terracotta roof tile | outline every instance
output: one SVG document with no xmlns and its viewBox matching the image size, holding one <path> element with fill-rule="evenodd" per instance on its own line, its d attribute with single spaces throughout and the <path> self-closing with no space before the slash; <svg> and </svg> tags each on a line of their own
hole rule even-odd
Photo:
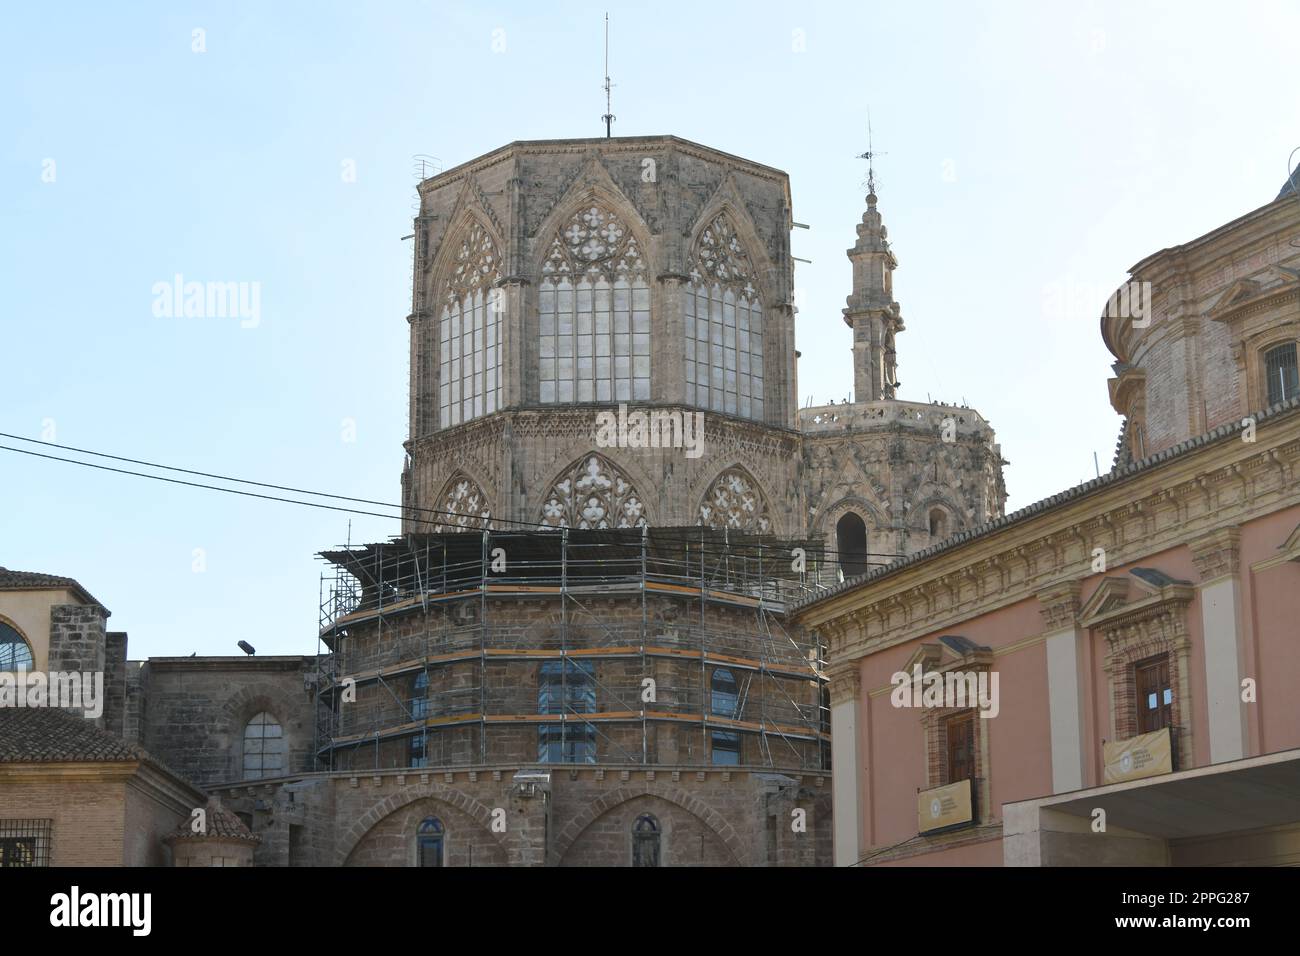
<svg viewBox="0 0 1300 956">
<path fill-rule="evenodd" d="M 127 742 L 113 733 L 98 728 L 89 720 L 74 713 L 51 707 L 7 707 L 0 707 L 0 763 L 57 763 L 137 761 L 147 763 L 191 787 L 191 783 L 139 746 Z"/>
<path fill-rule="evenodd" d="M 169 843 L 180 840 L 198 840 L 214 838 L 235 839 L 253 843 L 261 843 L 261 837 L 253 834 L 235 814 L 223 806 L 219 797 L 214 796 L 209 798 L 206 808 L 205 833 L 196 833 L 192 828 L 192 818 L 188 817 L 164 839 Z"/>
<path fill-rule="evenodd" d="M 37 572 L 21 571 L 0 567 L 0 590 L 15 590 L 65 588 L 79 592 L 88 602 L 102 607 L 104 606 L 73 578 Z"/>
</svg>

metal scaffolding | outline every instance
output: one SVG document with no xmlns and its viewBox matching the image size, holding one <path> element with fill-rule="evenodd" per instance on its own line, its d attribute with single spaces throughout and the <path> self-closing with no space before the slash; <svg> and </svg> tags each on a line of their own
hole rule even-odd
<svg viewBox="0 0 1300 956">
<path fill-rule="evenodd" d="M 526 733 L 557 730 L 559 760 L 602 763 L 653 764 L 662 762 L 651 744 L 655 725 L 699 726 L 684 762 L 679 744 L 676 762 L 705 763 L 720 736 L 751 740 L 749 765 L 824 769 L 828 764 L 828 718 L 823 647 L 815 638 L 785 628 L 786 605 L 839 580 L 838 556 L 817 544 L 694 527 L 614 530 L 493 531 L 408 535 L 382 543 L 323 552 L 331 567 L 321 578 L 319 703 L 315 750 L 324 769 L 364 766 L 373 747 L 373 766 L 447 766 L 532 761 Z M 519 661 L 559 676 L 556 688 L 539 691 L 540 682 L 517 680 Z M 736 691 L 719 694 L 709 678 L 718 667 L 736 676 Z M 417 755 L 404 763 L 393 757 L 393 740 Z"/>
</svg>

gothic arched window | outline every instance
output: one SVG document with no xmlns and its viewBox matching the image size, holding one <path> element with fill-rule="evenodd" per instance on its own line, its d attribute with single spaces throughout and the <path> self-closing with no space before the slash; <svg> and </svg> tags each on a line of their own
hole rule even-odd
<svg viewBox="0 0 1300 956">
<path fill-rule="evenodd" d="M 579 460 L 554 484 L 542 507 L 541 522 L 544 526 L 559 528 L 597 529 L 642 527 L 647 523 L 644 505 L 636 489 L 626 477 L 604 456 L 592 453 Z"/>
<path fill-rule="evenodd" d="M 740 468 L 731 468 L 720 474 L 707 491 L 698 508 L 699 523 L 707 527 L 765 534 L 772 532 L 772 523 L 764 496 L 750 477 Z"/>
<path fill-rule="evenodd" d="M 246 724 L 243 737 L 243 779 L 251 779 L 276 776 L 284 772 L 285 742 L 281 725 L 271 714 L 263 712 L 256 715 Z"/>
<path fill-rule="evenodd" d="M 928 517 L 929 533 L 932 544 L 948 536 L 948 518 L 946 513 L 943 509 L 936 507 L 930 510 Z"/>
<path fill-rule="evenodd" d="M 632 829 L 633 842 L 632 863 L 633 867 L 660 867 L 661 831 L 659 823 L 653 815 L 643 814 L 636 819 Z"/>
<path fill-rule="evenodd" d="M 437 500 L 440 513 L 432 515 L 434 533 L 455 532 L 485 528 L 490 525 L 491 509 L 484 493 L 475 481 L 462 473 L 455 476 L 447 483 Z"/>
<path fill-rule="evenodd" d="M 24 637 L 16 629 L 0 621 L 0 672 L 11 672 L 32 670 L 33 666 L 33 657 L 31 649 Z"/>
<path fill-rule="evenodd" d="M 836 525 L 836 536 L 839 566 L 846 578 L 864 574 L 868 569 L 868 554 L 867 531 L 864 520 L 855 512 L 848 512 L 841 517 Z"/>
<path fill-rule="evenodd" d="M 650 398 L 650 293 L 642 251 L 628 227 L 611 209 L 593 200 L 567 220 L 553 240 L 544 263 L 539 291 L 539 400 L 544 403 L 645 400 Z"/>
<path fill-rule="evenodd" d="M 447 284 L 439 319 L 440 372 L 439 385 L 440 425 L 445 428 L 497 411 L 501 403 L 501 292 L 492 287 L 500 278 L 498 253 L 491 236 L 481 224 L 475 222 L 463 240 Z"/>
<path fill-rule="evenodd" d="M 430 817 L 423 820 L 419 826 L 417 833 L 417 843 L 418 863 L 419 867 L 442 867 L 444 863 L 444 843 L 445 833 L 443 825 L 437 817 Z"/>
<path fill-rule="evenodd" d="M 763 310 L 754 285 L 754 268 L 726 213 L 719 213 L 698 237 L 688 264 L 690 279 L 684 299 L 686 401 L 701 407 L 755 419 L 763 418 Z"/>
</svg>

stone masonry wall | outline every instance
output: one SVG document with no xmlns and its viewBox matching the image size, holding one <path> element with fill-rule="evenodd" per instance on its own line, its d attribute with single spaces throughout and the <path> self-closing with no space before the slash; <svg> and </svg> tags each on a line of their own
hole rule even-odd
<svg viewBox="0 0 1300 956">
<path fill-rule="evenodd" d="M 668 768 L 613 768 L 571 765 L 550 767 L 550 782 L 528 796 L 513 777 L 520 767 L 444 770 L 386 771 L 364 775 L 320 774 L 297 780 L 220 788 L 225 805 L 254 821 L 254 831 L 264 839 L 255 857 L 258 865 L 289 865 L 290 826 L 300 826 L 298 865 L 415 865 L 416 831 L 421 820 L 434 815 L 445 825 L 447 865 L 469 865 L 472 845 L 474 865 L 585 865 L 628 866 L 631 862 L 631 828 L 641 813 L 652 813 L 661 826 L 661 865 L 821 866 L 830 864 L 830 776 Z M 800 830 L 796 828 L 795 810 L 803 811 Z M 504 821 L 504 829 L 492 827 L 494 820 Z"/>
<path fill-rule="evenodd" d="M 247 722 L 258 713 L 269 712 L 281 725 L 286 741 L 285 774 L 300 773 L 313 770 L 314 694 L 307 689 L 305 678 L 317 671 L 314 657 L 208 658 L 152 658 L 147 665 L 147 712 L 143 714 L 143 746 L 178 773 L 200 787 L 242 779 L 242 738 Z"/>
</svg>

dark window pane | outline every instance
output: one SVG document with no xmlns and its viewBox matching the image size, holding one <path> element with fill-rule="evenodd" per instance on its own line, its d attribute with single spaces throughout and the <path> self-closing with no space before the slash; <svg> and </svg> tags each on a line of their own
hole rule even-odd
<svg viewBox="0 0 1300 956">
<path fill-rule="evenodd" d="M 723 731 L 713 731 L 711 735 L 712 741 L 712 764 L 717 765 L 738 765 L 740 761 L 740 737 L 738 733 Z"/>
<path fill-rule="evenodd" d="M 1292 398 L 1300 393 L 1300 378 L 1297 371 L 1297 355 L 1295 342 L 1270 349 L 1265 356 L 1265 371 L 1267 382 L 1268 404 L 1272 405 Z"/>
<path fill-rule="evenodd" d="M 633 826 L 633 867 L 660 867 L 660 828 L 657 820 L 652 816 L 647 814 L 639 817 Z"/>
<path fill-rule="evenodd" d="M 951 718 L 946 721 L 947 740 L 947 783 L 954 783 L 973 778 L 974 770 L 975 716 L 968 712 Z"/>
</svg>

